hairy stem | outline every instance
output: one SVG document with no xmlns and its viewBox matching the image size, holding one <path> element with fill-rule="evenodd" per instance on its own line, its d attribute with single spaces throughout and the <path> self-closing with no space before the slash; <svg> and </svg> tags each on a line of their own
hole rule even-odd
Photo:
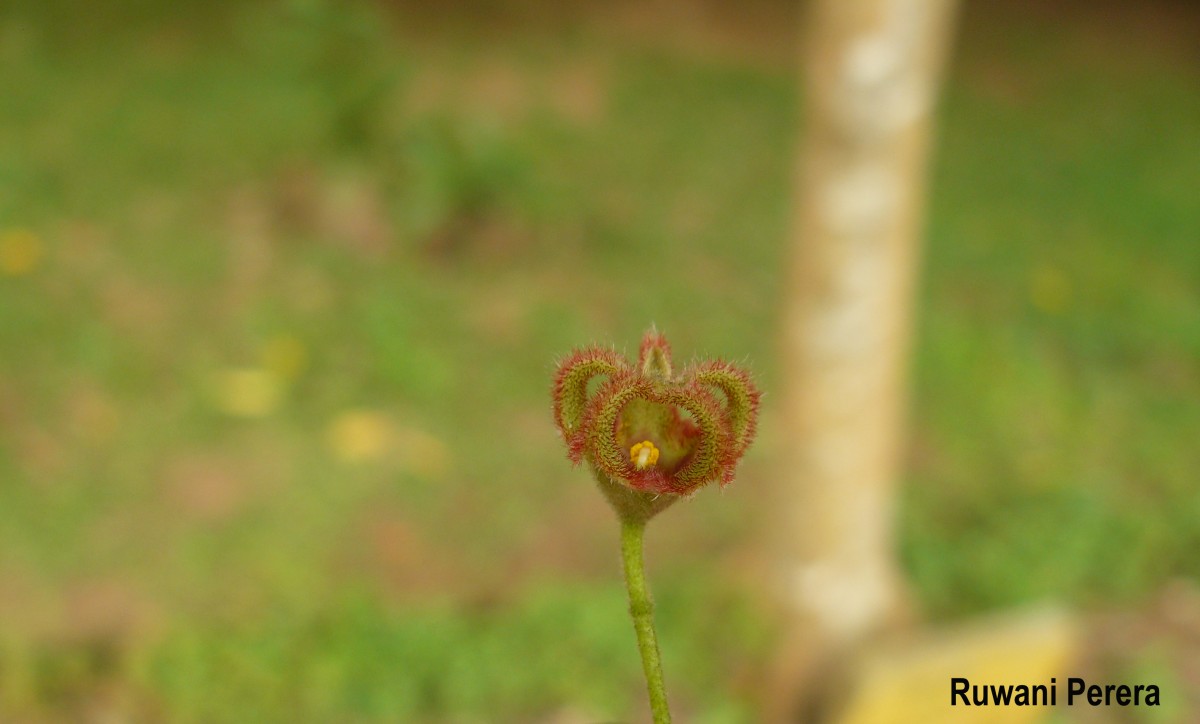
<svg viewBox="0 0 1200 724">
<path fill-rule="evenodd" d="M 622 557 L 632 619 L 642 660 L 654 724 L 668 724 L 671 720 L 666 694 L 658 645 L 653 620 L 653 605 L 646 582 L 643 549 L 645 520 L 622 520 L 621 541 Z"/>
</svg>

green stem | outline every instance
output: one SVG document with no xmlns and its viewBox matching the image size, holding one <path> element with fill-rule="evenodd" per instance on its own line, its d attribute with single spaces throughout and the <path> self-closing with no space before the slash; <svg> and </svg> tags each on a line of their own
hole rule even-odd
<svg viewBox="0 0 1200 724">
<path fill-rule="evenodd" d="M 631 614 L 641 656 L 653 718 L 655 724 L 668 724 L 671 720 L 663 677 L 659 650 L 653 622 L 653 605 L 646 582 L 643 555 L 645 520 L 623 520 L 621 526 L 621 549 Z"/>
</svg>

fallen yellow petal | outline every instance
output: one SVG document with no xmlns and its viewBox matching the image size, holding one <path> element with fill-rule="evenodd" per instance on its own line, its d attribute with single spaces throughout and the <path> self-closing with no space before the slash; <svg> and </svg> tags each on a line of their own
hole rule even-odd
<svg viewBox="0 0 1200 724">
<path fill-rule="evenodd" d="M 327 441 L 331 449 L 337 457 L 347 462 L 361 462 L 377 458 L 384 452 L 391 432 L 391 425 L 383 414 L 367 410 L 350 410 L 340 414 L 331 421 L 327 430 Z"/>
<path fill-rule="evenodd" d="M 227 414 L 239 417 L 261 417 L 271 413 L 277 408 L 282 396 L 282 391 L 278 379 L 266 370 L 255 368 L 225 370 L 218 375 L 216 381 L 216 394 L 218 407 Z"/>
<path fill-rule="evenodd" d="M 0 273 L 12 277 L 27 275 L 35 269 L 42 257 L 42 241 L 35 233 L 27 229 L 12 229 L 0 233 Z"/>
</svg>

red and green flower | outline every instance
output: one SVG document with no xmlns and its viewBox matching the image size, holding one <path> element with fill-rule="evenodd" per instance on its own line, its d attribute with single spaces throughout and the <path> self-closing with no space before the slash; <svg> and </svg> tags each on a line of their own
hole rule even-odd
<svg viewBox="0 0 1200 724">
<path fill-rule="evenodd" d="M 553 386 L 554 418 L 572 461 L 578 464 L 586 460 L 602 478 L 635 491 L 654 495 L 687 496 L 714 480 L 723 486 L 733 481 L 736 466 L 754 437 L 760 393 L 744 369 L 721 360 L 693 363 L 676 374 L 672 366 L 670 345 L 662 335 L 652 329 L 643 338 L 636 366 L 610 348 L 590 347 L 575 351 L 559 365 Z"/>
</svg>

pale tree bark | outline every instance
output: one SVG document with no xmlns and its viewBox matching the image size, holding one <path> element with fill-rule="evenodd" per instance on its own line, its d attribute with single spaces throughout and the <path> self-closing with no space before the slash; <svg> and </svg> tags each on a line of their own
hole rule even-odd
<svg viewBox="0 0 1200 724">
<path fill-rule="evenodd" d="M 905 595 L 895 556 L 893 520 L 900 465 L 914 291 L 932 113 L 955 12 L 955 0 L 815 0 L 811 9 L 804 98 L 807 118 L 800 159 L 798 195 L 783 332 L 785 447 L 774 519 L 778 541 L 777 584 L 789 629 L 769 684 L 767 715 L 771 721 L 825 720 L 836 705 L 840 676 L 860 649 L 903 618 Z"/>
</svg>

